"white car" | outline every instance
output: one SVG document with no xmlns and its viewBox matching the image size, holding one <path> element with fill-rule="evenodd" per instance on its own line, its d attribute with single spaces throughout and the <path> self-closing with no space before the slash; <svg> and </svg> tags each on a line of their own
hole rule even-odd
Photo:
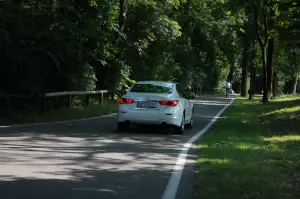
<svg viewBox="0 0 300 199">
<path fill-rule="evenodd" d="M 118 127 L 119 131 L 127 131 L 131 124 L 141 124 L 160 125 L 165 127 L 169 126 L 174 127 L 175 133 L 179 134 L 183 134 L 185 126 L 188 128 L 192 128 L 194 107 L 191 101 L 192 96 L 184 92 L 183 88 L 179 85 L 180 84 L 160 81 L 140 81 L 132 85 L 128 90 L 126 94 L 119 99 L 119 103 L 117 117 Z"/>
</svg>

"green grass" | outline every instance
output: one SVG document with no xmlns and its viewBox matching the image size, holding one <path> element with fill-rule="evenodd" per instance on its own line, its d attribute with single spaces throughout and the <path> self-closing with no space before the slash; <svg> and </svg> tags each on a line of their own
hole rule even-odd
<svg viewBox="0 0 300 199">
<path fill-rule="evenodd" d="M 68 120 L 85 118 L 99 116 L 103 115 L 117 112 L 117 105 L 118 105 L 117 101 L 110 101 L 99 104 L 100 103 L 92 103 L 89 106 L 85 107 L 81 105 L 77 104 L 78 105 L 74 105 L 70 108 L 65 107 L 58 110 L 56 110 L 42 114 L 32 113 L 34 114 L 20 113 L 16 113 L 12 114 L 5 120 L 0 123 L 5 124 L 23 124 L 27 123 L 48 122 L 52 122 Z"/>
<path fill-rule="evenodd" d="M 255 199 L 293 199 L 300 198 L 300 124 L 299 116 L 300 96 L 290 97 L 279 98 L 265 105 L 259 103 L 259 98 L 252 101 L 240 98 L 228 109 L 224 115 L 217 123 L 215 127 L 201 142 L 199 146 L 199 155 L 197 169 L 197 173 L 198 181 L 196 198 L 207 199 Z"/>
</svg>

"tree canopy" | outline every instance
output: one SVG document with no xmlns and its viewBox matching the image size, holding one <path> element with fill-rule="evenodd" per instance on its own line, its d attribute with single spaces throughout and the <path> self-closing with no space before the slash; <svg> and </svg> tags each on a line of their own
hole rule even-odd
<svg viewBox="0 0 300 199">
<path fill-rule="evenodd" d="M 213 0 L 80 0 L 2 0 L 0 8 L 0 93 L 41 93 L 57 91 L 107 89 L 119 89 L 139 80 L 161 80 L 182 82 L 185 86 L 191 86 L 197 83 L 204 88 L 223 88 L 226 80 L 233 81 L 236 91 L 246 94 L 251 65 L 257 65 L 259 74 L 265 79 L 264 83 L 270 85 L 263 88 L 269 94 L 275 76 L 280 78 L 278 91 L 292 91 L 300 75 L 299 68 L 300 14 L 298 1 L 286 0 Z"/>
</svg>

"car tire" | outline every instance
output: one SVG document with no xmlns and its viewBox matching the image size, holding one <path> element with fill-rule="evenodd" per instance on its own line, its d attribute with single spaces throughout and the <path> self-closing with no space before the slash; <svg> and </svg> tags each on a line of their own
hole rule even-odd
<svg viewBox="0 0 300 199">
<path fill-rule="evenodd" d="M 183 134 L 184 133 L 185 123 L 185 114 L 183 114 L 181 124 L 181 126 L 176 126 L 175 129 L 175 134 Z"/>
<path fill-rule="evenodd" d="M 121 122 L 122 123 L 118 123 L 118 131 L 121 132 L 126 132 L 130 129 L 129 128 L 128 124 Z"/>
<path fill-rule="evenodd" d="M 187 125 L 186 123 L 186 128 L 187 128 L 191 129 L 193 126 L 193 119 L 191 118 L 189 123 Z"/>
</svg>

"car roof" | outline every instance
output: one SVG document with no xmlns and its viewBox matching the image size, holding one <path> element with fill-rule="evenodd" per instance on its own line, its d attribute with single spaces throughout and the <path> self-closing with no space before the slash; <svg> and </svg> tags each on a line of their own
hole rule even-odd
<svg viewBox="0 0 300 199">
<path fill-rule="evenodd" d="M 177 84 L 173 82 L 163 81 L 138 81 L 134 84 Z"/>
</svg>

